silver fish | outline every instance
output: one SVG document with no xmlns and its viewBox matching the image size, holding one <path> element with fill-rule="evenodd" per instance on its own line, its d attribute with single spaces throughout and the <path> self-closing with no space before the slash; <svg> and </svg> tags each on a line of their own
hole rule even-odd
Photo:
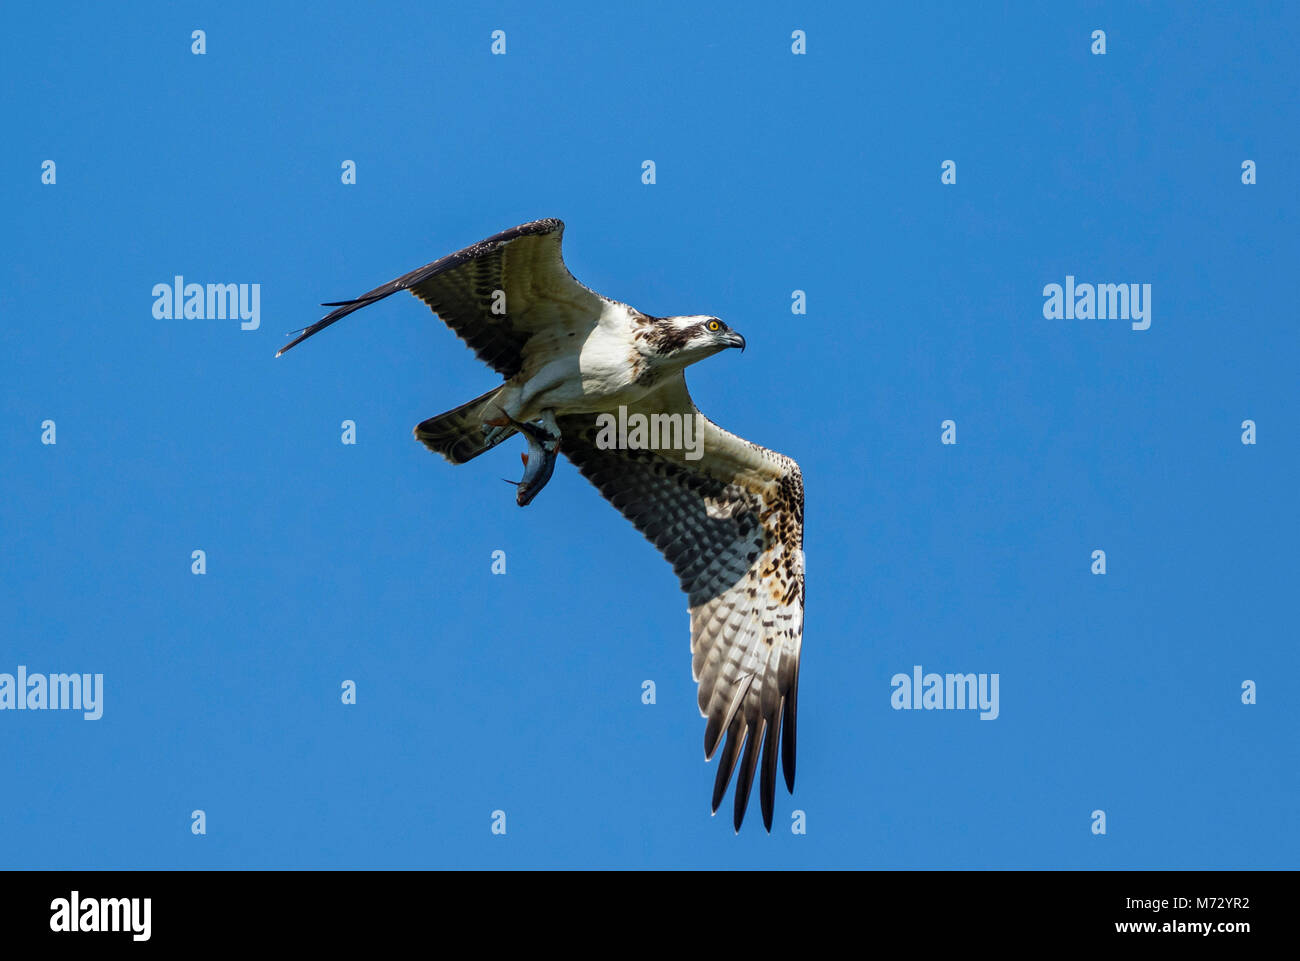
<svg viewBox="0 0 1300 961">
<path fill-rule="evenodd" d="M 523 478 L 517 482 L 506 480 L 517 487 L 517 506 L 526 506 L 547 484 L 553 473 L 560 446 L 560 435 L 543 424 L 517 421 L 505 414 L 506 421 L 528 439 L 529 452 L 520 456 L 526 469 Z"/>
</svg>

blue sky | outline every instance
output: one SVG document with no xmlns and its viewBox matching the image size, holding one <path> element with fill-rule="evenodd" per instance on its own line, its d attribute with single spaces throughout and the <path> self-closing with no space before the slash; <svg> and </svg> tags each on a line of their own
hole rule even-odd
<svg viewBox="0 0 1300 961">
<path fill-rule="evenodd" d="M 1297 491 L 1297 11 L 1280 4 L 909 4 L 876 9 L 791 4 L 572 6 L 557 12 L 522 3 L 450 8 L 204 4 L 6 8 L 0 42 L 4 87 L 0 312 L 0 671 L 103 673 L 104 714 L 0 711 L 0 865 L 25 868 L 650 867 L 1296 867 L 1300 667 L 1295 634 Z M 498 478 L 518 476 L 517 443 L 455 469 L 411 439 L 411 427 L 498 382 L 415 298 L 389 298 L 275 360 L 284 335 L 339 301 L 504 228 L 548 215 L 565 219 L 567 265 L 583 283 L 653 314 L 716 313 L 750 345 L 692 367 L 687 377 L 700 408 L 726 428 L 797 458 L 806 480 L 807 601 L 796 794 L 779 793 L 773 834 L 763 833 L 755 799 L 742 834 L 707 809 L 715 766 L 703 763 L 684 600 L 665 561 L 568 463 L 525 511 Z M 914 667 L 1000 675 L 1000 714 L 892 710 L 890 678 Z M 196 283 L 260 283 L 260 321 L 155 319 L 151 289 L 179 274 Z M 1044 318 L 1044 285 L 1077 282 L 1151 284 L 1151 324 Z M 342 680 L 357 682 L 358 704 L 340 704 Z M 791 314 L 791 291 L 807 291 L 807 315 Z M 1090 54 L 1092 30 L 1106 30 L 1107 54 Z M 494 29 L 506 31 L 507 55 L 489 53 Z M 792 30 L 806 30 L 807 54 L 791 54 Z M 490 833 L 492 811 L 506 811 L 507 835 Z M 939 443 L 945 419 L 957 423 L 957 445 Z M 193 810 L 206 811 L 207 835 L 190 833 Z M 1257 683 L 1258 704 L 1241 704 L 1242 681 Z M 1244 419 L 1257 422 L 1257 444 L 1240 443 Z M 206 54 L 191 54 L 192 30 L 206 30 Z"/>
</svg>

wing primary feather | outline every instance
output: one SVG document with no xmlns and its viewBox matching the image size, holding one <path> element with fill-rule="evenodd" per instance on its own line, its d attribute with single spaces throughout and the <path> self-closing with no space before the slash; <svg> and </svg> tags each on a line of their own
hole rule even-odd
<svg viewBox="0 0 1300 961">
<path fill-rule="evenodd" d="M 343 317 L 363 307 L 382 299 L 401 288 L 395 288 L 378 296 L 368 295 L 353 300 L 321 305 L 337 307 L 319 321 L 303 329 L 297 337 L 278 351 L 275 356 L 279 357 L 298 344 L 331 325 Z"/>
<path fill-rule="evenodd" d="M 755 679 L 755 675 L 751 672 L 743 676 L 739 681 L 733 694 L 726 713 L 722 723 L 722 727 L 728 729 L 749 692 Z"/>
<path fill-rule="evenodd" d="M 766 726 L 760 781 L 760 798 L 763 821 L 766 830 L 770 834 L 773 817 L 776 773 L 778 758 L 778 744 L 781 732 L 780 715 L 780 705 L 776 713 Z"/>
<path fill-rule="evenodd" d="M 739 750 L 745 731 L 743 718 L 736 718 L 728 729 L 726 741 L 719 759 L 719 767 L 716 775 L 711 806 L 711 813 L 715 814 L 725 793 L 739 756 Z"/>
<path fill-rule="evenodd" d="M 796 743 L 796 719 L 798 684 L 798 666 L 796 663 L 794 677 L 785 701 L 783 712 L 782 753 L 782 767 L 788 791 L 793 794 L 795 775 Z"/>
<path fill-rule="evenodd" d="M 706 762 L 711 760 L 726 729 L 722 723 L 722 715 L 718 713 L 713 713 L 708 718 L 706 725 L 704 749 Z"/>
<path fill-rule="evenodd" d="M 748 732 L 743 763 L 740 767 L 735 790 L 733 822 L 735 833 L 739 833 L 746 811 L 758 762 L 760 749 L 762 745 L 766 721 L 759 717 L 756 727 L 751 726 Z"/>
</svg>

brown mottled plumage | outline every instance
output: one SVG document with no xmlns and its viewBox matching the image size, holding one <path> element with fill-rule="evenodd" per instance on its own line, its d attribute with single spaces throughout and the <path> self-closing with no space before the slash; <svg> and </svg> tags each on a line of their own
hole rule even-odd
<svg viewBox="0 0 1300 961">
<path fill-rule="evenodd" d="M 711 760 L 725 734 L 711 805 L 716 812 L 737 764 L 740 770 L 735 793 L 733 823 L 740 830 L 761 750 L 760 802 L 765 826 L 771 828 L 775 792 L 778 742 L 784 740 L 782 762 L 787 789 L 794 791 L 797 693 L 804 604 L 804 570 L 802 544 L 803 490 L 799 466 L 789 458 L 734 436 L 699 414 L 703 432 L 702 458 L 690 461 L 682 451 L 600 449 L 594 415 L 560 417 L 561 452 L 667 557 L 689 601 L 693 676 L 699 685 L 698 704 L 706 723 L 705 756 Z M 635 412 L 698 414 L 681 374 L 644 399 Z"/>
</svg>

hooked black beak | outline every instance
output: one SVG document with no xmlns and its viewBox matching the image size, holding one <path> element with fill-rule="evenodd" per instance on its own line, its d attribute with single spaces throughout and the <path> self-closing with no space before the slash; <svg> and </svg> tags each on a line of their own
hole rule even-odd
<svg viewBox="0 0 1300 961">
<path fill-rule="evenodd" d="M 727 344 L 730 347 L 737 347 L 743 352 L 746 345 L 745 339 L 739 332 L 732 331 L 728 333 Z"/>
</svg>

